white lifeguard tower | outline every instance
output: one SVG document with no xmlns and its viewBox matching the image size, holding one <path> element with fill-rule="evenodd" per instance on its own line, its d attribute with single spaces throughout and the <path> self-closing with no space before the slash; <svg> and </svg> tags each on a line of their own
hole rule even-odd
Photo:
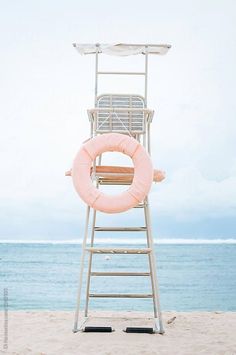
<svg viewBox="0 0 236 355">
<path fill-rule="evenodd" d="M 164 333 L 160 306 L 156 264 L 153 241 L 148 196 L 133 208 L 143 208 L 145 225 L 128 227 L 117 226 L 109 227 L 96 225 L 97 210 L 88 205 L 87 210 L 80 268 L 79 283 L 77 302 L 74 326 L 74 333 L 80 330 L 89 331 L 112 331 L 112 327 L 85 327 L 88 316 L 89 301 L 93 298 L 149 298 L 153 301 L 154 319 L 154 328 L 136 327 L 127 327 L 126 332 Z M 74 48 L 82 55 L 95 55 L 95 75 L 94 108 L 87 110 L 91 129 L 91 138 L 108 133 L 120 133 L 134 138 L 151 154 L 150 127 L 155 112 L 147 107 L 148 78 L 148 61 L 149 55 L 165 55 L 172 46 L 163 44 L 81 44 L 73 43 Z M 126 277 L 149 277 L 151 282 L 151 293 L 134 293 L 130 294 L 118 293 L 90 293 L 91 277 L 115 277 L 119 276 Z M 147 255 L 150 270 L 129 272 L 112 270 L 108 271 L 97 271 L 92 268 L 95 254 L 124 254 L 128 256 L 132 254 Z M 129 167 L 102 166 L 102 154 L 94 162 L 91 168 L 91 176 L 97 188 L 102 185 L 131 185 L 135 173 L 134 169 Z M 100 76 L 106 75 L 135 76 L 142 76 L 144 80 L 144 88 L 143 93 L 126 94 L 114 93 L 98 94 L 98 81 Z M 94 246 L 96 234 L 102 232 L 128 232 L 132 233 L 141 232 L 146 234 L 147 247 L 143 248 L 106 248 Z M 144 71 L 99 71 L 99 58 L 103 54 L 119 56 L 144 55 Z M 85 309 L 82 318 L 80 313 L 82 284 L 86 254 L 88 254 L 87 275 L 85 297 Z M 153 181 L 161 181 L 162 177 L 155 171 Z M 88 243 L 91 209 L 93 209 L 90 238 Z"/>
</svg>

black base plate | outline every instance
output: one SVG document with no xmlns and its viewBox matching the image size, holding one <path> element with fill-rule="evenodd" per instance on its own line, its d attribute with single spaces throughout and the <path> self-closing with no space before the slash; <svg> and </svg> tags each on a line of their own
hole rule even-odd
<svg viewBox="0 0 236 355">
<path fill-rule="evenodd" d="M 143 327 L 127 327 L 125 331 L 127 333 L 144 333 L 153 334 L 154 332 L 153 328 Z"/>
<path fill-rule="evenodd" d="M 96 326 L 87 326 L 82 330 L 85 332 L 111 332 L 113 331 L 112 327 Z"/>
</svg>

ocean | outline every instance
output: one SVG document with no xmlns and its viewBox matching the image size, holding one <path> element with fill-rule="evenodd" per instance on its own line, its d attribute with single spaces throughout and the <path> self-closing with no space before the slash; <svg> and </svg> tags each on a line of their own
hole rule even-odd
<svg viewBox="0 0 236 355">
<path fill-rule="evenodd" d="M 161 306 L 163 310 L 190 311 L 236 311 L 236 243 L 209 242 L 205 241 L 201 242 L 187 241 L 183 243 L 177 241 L 173 245 L 173 240 L 155 244 L 157 260 Z M 81 244 L 73 242 L 69 243 L 21 243 L 0 243 L 0 307 L 3 308 L 3 297 L 4 289 L 8 289 L 8 304 L 9 310 L 71 310 L 75 308 L 81 252 Z M 104 293 L 146 293 L 150 292 L 150 282 L 148 277 L 91 277 L 91 292 Z M 147 255 L 112 255 L 108 258 L 104 255 L 94 255 L 93 271 L 144 271 L 148 270 L 148 262 Z M 152 299 L 90 299 L 90 308 L 100 310 L 127 310 L 152 311 Z M 112 247 L 119 246 L 110 243 L 108 247 Z M 127 243 L 126 247 L 134 247 Z M 145 247 L 140 244 L 135 247 Z"/>
</svg>

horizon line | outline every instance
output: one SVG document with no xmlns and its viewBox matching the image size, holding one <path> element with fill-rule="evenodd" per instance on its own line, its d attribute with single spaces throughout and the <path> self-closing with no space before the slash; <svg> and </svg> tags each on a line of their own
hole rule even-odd
<svg viewBox="0 0 236 355">
<path fill-rule="evenodd" d="M 223 239 L 221 238 L 209 239 L 179 238 L 172 239 L 168 238 L 156 239 L 154 237 L 154 243 L 157 244 L 236 244 L 236 238 L 231 238 Z M 0 240 L 0 244 L 82 244 L 83 239 L 59 240 L 20 240 Z M 146 240 L 135 240 L 124 238 L 125 239 L 119 238 L 100 238 L 96 244 L 103 244 L 107 243 L 116 244 L 145 244 Z"/>
</svg>

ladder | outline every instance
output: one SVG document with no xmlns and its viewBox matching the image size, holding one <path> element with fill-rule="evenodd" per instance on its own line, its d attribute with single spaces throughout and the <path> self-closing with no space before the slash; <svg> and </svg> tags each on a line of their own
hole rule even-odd
<svg viewBox="0 0 236 355">
<path fill-rule="evenodd" d="M 80 269 L 79 284 L 76 309 L 75 316 L 74 327 L 73 331 L 76 332 L 82 329 L 85 323 L 88 319 L 89 302 L 90 298 L 149 298 L 153 300 L 154 320 L 154 332 L 160 334 L 164 333 L 159 297 L 159 291 L 157 278 L 156 263 L 154 251 L 154 246 L 151 228 L 149 205 L 148 197 L 144 202 L 136 207 L 144 209 L 145 226 L 139 227 L 96 227 L 96 221 L 97 211 L 93 210 L 91 225 L 91 233 L 90 242 L 88 236 L 89 224 L 91 212 L 91 208 L 87 206 L 86 222 L 85 227 L 85 232 L 82 247 L 82 252 Z M 151 281 L 151 286 L 152 292 L 139 294 L 135 293 L 91 293 L 90 291 L 91 277 L 100 277 L 105 276 L 113 277 L 120 276 L 125 277 L 129 276 L 136 277 L 150 277 Z M 112 271 L 108 272 L 92 271 L 93 257 L 94 254 L 126 254 L 127 256 L 133 254 L 142 255 L 146 254 L 148 256 L 149 266 L 149 272 L 128 272 Z M 147 248 L 102 248 L 94 247 L 95 239 L 95 234 L 98 232 L 110 232 L 108 231 L 129 232 L 145 232 L 146 234 Z M 86 296 L 85 303 L 84 318 L 78 327 L 78 321 L 80 314 L 82 283 L 83 278 L 85 257 L 86 253 L 88 253 L 88 265 L 86 287 Z"/>
</svg>

